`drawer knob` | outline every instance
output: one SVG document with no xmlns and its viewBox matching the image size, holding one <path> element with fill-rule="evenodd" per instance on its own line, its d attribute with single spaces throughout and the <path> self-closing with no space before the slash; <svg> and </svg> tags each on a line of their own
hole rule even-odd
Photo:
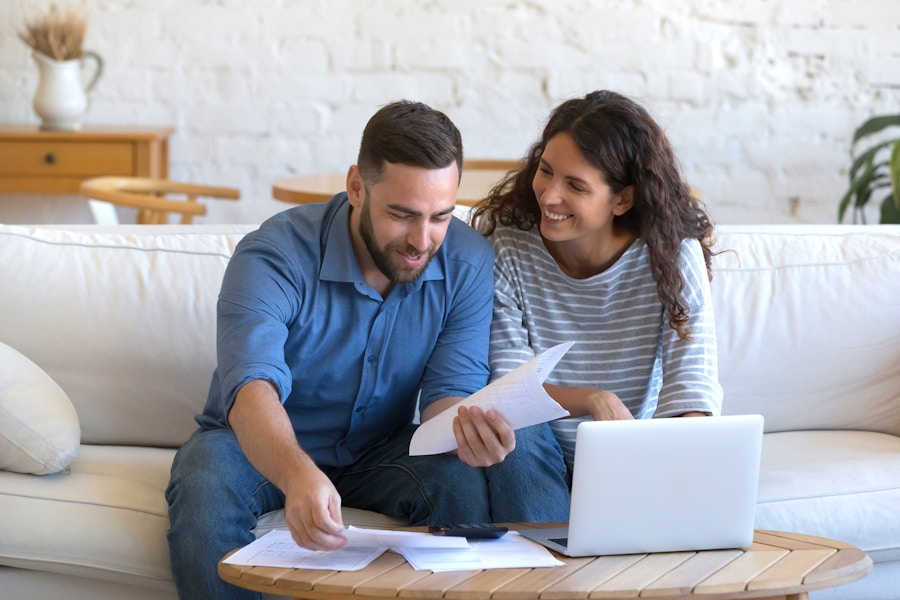
<svg viewBox="0 0 900 600">
<path fill-rule="evenodd" d="M 44 160 L 46 164 L 55 164 L 56 162 L 56 158 L 54 153 L 50 152 L 45 155 Z"/>
</svg>

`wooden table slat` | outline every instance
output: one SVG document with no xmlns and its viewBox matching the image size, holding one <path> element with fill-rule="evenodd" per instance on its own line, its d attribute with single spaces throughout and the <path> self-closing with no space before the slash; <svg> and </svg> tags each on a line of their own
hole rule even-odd
<svg viewBox="0 0 900 600">
<path fill-rule="evenodd" d="M 805 585 L 815 586 L 826 585 L 835 586 L 857 580 L 871 572 L 873 565 L 871 558 L 859 548 L 851 547 L 843 547 L 813 570 L 807 574 L 803 581 Z"/>
<path fill-rule="evenodd" d="M 772 532 L 760 530 L 756 532 L 754 539 L 759 542 L 791 550 L 811 550 L 825 548 L 835 548 L 834 544 L 828 540 L 823 546 L 821 538 L 796 534 L 791 534 L 787 536 L 778 532 Z"/>
<path fill-rule="evenodd" d="M 350 594 L 359 586 L 389 571 L 406 562 L 402 556 L 391 552 L 386 552 L 377 558 L 364 569 L 356 571 L 342 571 L 322 580 L 314 585 L 314 591 L 323 593 L 340 594 Z"/>
<path fill-rule="evenodd" d="M 294 569 L 292 572 L 280 578 L 276 583 L 277 588 L 285 592 L 292 592 L 311 591 L 318 582 L 334 575 L 339 572 L 332 570 L 308 569 Z"/>
<path fill-rule="evenodd" d="M 587 598 L 592 589 L 640 561 L 647 555 L 638 554 L 636 555 L 614 555 L 597 557 L 565 579 L 547 588 L 541 595 L 541 600 L 566 600 L 580 598 Z"/>
<path fill-rule="evenodd" d="M 593 556 L 585 558 L 569 558 L 564 566 L 548 568 L 537 568 L 522 576 L 517 578 L 495 591 L 492 596 L 492 600 L 537 600 L 545 589 L 549 587 L 572 574 L 594 560 Z"/>
<path fill-rule="evenodd" d="M 749 582 L 784 557 L 788 555 L 789 551 L 784 549 L 772 551 L 751 551 L 745 553 L 694 587 L 694 594 L 724 594 L 740 592 L 745 590 Z"/>
<path fill-rule="evenodd" d="M 521 568 L 519 569 L 492 569 L 482 571 L 450 589 L 443 595 L 446 600 L 483 600 L 490 597 L 494 591 L 511 581 L 529 572 L 532 569 Z"/>
<path fill-rule="evenodd" d="M 274 586 L 279 579 L 292 573 L 293 569 L 289 568 L 271 567 L 257 567 L 251 570 L 244 571 L 240 577 L 243 581 L 257 585 Z"/>
<path fill-rule="evenodd" d="M 757 541 L 753 541 L 755 542 L 749 547 L 745 550 L 748 552 L 766 551 L 781 552 L 790 550 L 783 547 L 783 545 L 779 545 L 765 544 Z"/>
<path fill-rule="evenodd" d="M 416 570 L 408 563 L 404 562 L 395 568 L 361 585 L 354 590 L 357 594 L 362 595 L 384 597 L 396 597 L 406 587 L 431 574 L 431 571 Z"/>
<path fill-rule="evenodd" d="M 641 595 L 673 595 L 680 596 L 689 595 L 694 588 L 713 574 L 735 560 L 744 553 L 740 550 L 718 550 L 697 553 L 679 566 L 647 586 Z"/>
<path fill-rule="evenodd" d="M 782 588 L 800 588 L 806 575 L 830 556 L 836 553 L 836 549 L 810 549 L 801 553 L 793 552 L 787 555 L 748 584 L 747 590 L 764 590 Z"/>
<path fill-rule="evenodd" d="M 426 577 L 408 585 L 404 589 L 399 592 L 398 596 L 402 598 L 420 598 L 424 599 L 437 598 L 443 598 L 447 591 L 464 581 L 482 572 L 479 570 L 469 570 L 465 571 L 452 571 L 435 573 L 431 573 Z"/>
<path fill-rule="evenodd" d="M 658 579 L 694 556 L 695 552 L 668 552 L 662 553 L 647 554 L 638 562 L 595 588 L 589 593 L 589 598 L 613 598 L 638 597 L 642 590 Z"/>
</svg>

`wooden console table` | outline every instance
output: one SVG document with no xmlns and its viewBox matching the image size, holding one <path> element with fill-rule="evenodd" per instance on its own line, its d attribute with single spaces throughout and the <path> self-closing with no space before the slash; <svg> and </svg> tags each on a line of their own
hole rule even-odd
<svg viewBox="0 0 900 600">
<path fill-rule="evenodd" d="M 219 562 L 218 572 L 225 581 L 247 589 L 280 595 L 321 600 L 376 600 L 385 598 L 442 600 L 577 600 L 640 598 L 658 600 L 674 597 L 696 597 L 712 600 L 760 599 L 775 600 L 807 600 L 809 591 L 845 584 L 866 576 L 872 570 L 872 561 L 864 551 L 843 542 L 801 534 L 757 530 L 751 547 L 745 549 L 571 558 L 557 556 L 567 564 L 562 567 L 534 569 L 500 569 L 435 573 L 415 570 L 399 555 L 388 552 L 360 571 L 349 572 L 240 566 Z M 516 528 L 530 527 L 520 523 Z"/>
<path fill-rule="evenodd" d="M 0 125 L 0 193 L 78 195 L 80 182 L 88 178 L 105 175 L 168 178 L 169 162 L 169 138 L 174 130 L 167 128 L 89 127 L 77 131 L 42 131 L 35 127 Z"/>
</svg>

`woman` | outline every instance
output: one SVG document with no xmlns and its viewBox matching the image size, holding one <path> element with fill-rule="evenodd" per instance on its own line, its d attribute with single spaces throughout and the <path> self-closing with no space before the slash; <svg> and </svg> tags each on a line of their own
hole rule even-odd
<svg viewBox="0 0 900 600">
<path fill-rule="evenodd" d="M 490 353 L 492 378 L 497 378 L 550 347 L 568 341 L 577 342 L 549 375 L 544 388 L 575 417 L 550 423 L 572 470 L 576 427 L 581 419 L 620 419 L 709 415 L 721 412 L 722 390 L 717 379 L 716 341 L 709 285 L 713 227 L 708 216 L 681 177 L 672 147 L 661 129 L 643 108 L 620 94 L 601 90 L 561 104 L 552 113 L 540 139 L 532 147 L 519 170 L 508 175 L 474 210 L 473 221 L 492 243 L 496 252 L 494 312 Z"/>
</svg>

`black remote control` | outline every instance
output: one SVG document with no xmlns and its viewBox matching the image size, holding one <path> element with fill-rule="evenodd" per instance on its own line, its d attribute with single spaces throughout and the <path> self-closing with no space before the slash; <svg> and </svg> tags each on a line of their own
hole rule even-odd
<svg viewBox="0 0 900 600">
<path fill-rule="evenodd" d="M 494 525 L 487 523 L 475 523 L 473 524 L 460 524 L 439 526 L 435 525 L 429 526 L 429 531 L 434 535 L 465 537 L 471 539 L 495 539 L 504 535 L 508 530 L 508 528 Z"/>
</svg>

